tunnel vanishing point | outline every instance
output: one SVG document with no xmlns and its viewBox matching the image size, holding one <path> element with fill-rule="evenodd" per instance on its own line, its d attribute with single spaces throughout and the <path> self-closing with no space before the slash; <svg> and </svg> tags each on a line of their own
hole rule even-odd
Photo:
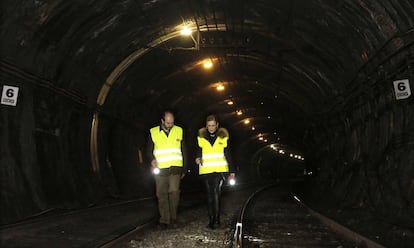
<svg viewBox="0 0 414 248">
<path fill-rule="evenodd" d="M 107 197 L 132 198 L 153 194 L 145 154 L 149 128 L 159 123 L 161 110 L 169 107 L 176 112 L 176 123 L 184 128 L 189 161 L 193 160 L 197 131 L 203 125 L 206 114 L 215 113 L 220 117 L 220 125 L 229 129 L 239 179 L 245 181 L 266 181 L 305 177 L 306 194 L 327 198 L 332 202 L 350 206 L 364 205 L 389 222 L 414 227 L 414 99 L 411 92 L 414 87 L 414 2 L 410 0 L 346 0 L 340 1 L 306 0 L 204 0 L 42 1 L 4 0 L 2 4 L 0 75 L 2 90 L 0 112 L 1 224 L 13 223 L 54 208 L 74 209 L 97 204 Z M 190 165 L 189 178 L 196 177 L 194 165 Z"/>
</svg>

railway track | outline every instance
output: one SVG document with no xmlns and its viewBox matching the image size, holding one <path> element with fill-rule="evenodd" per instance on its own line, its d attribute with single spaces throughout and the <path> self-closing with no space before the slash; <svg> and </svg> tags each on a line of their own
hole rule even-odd
<svg viewBox="0 0 414 248">
<path fill-rule="evenodd" d="M 324 216 L 310 209 L 300 201 L 298 197 L 288 193 L 277 185 L 271 185 L 259 189 L 248 198 L 241 210 L 234 229 L 234 234 L 233 247 L 301 247 L 339 247 L 343 248 L 348 247 L 384 247 L 346 228 Z"/>
<path fill-rule="evenodd" d="M 152 247 L 165 247 L 165 243 L 177 242 L 174 246 L 185 248 L 198 246 L 205 247 L 331 247 L 339 248 L 356 247 L 383 247 L 364 239 L 362 236 L 349 236 L 349 230 L 336 226 L 325 217 L 309 209 L 287 190 L 279 185 L 270 185 L 265 187 L 251 186 L 246 185 L 238 188 L 225 188 L 223 197 L 228 219 L 221 229 L 213 231 L 204 228 L 204 195 L 199 192 L 191 192 L 184 194 L 181 207 L 182 216 L 190 216 L 183 220 L 185 224 L 182 228 L 161 233 L 153 228 L 156 222 L 157 210 L 155 198 L 147 198 L 121 202 L 114 204 L 36 218 L 21 223 L 0 227 L 1 247 L 9 248 L 20 247 L 99 247 L 103 248 L 116 247 L 147 247 L 145 246 L 134 246 L 130 243 L 144 243 L 146 233 L 150 233 Z M 221 239 L 227 241 L 219 244 Z"/>
<path fill-rule="evenodd" d="M 156 197 L 148 197 L 138 199 L 123 201 L 97 206 L 75 210 L 51 210 L 17 223 L 0 226 L 0 247 L 4 248 L 45 247 L 58 247 L 63 248 L 68 247 L 109 247 L 118 240 L 122 240 L 129 235 L 145 228 L 155 225 L 158 215 L 156 201 Z M 181 210 L 190 209 L 194 206 L 200 204 L 202 195 L 194 188 L 192 192 L 187 192 L 182 195 L 183 199 L 180 206 Z"/>
<path fill-rule="evenodd" d="M 68 211 L 60 210 L 61 213 L 51 213 L 13 224 L 0 227 L 0 245 L 5 248 L 26 247 L 97 247 L 133 229 L 142 223 L 150 222 L 156 214 L 156 206 L 153 197 L 120 202 L 78 210 Z"/>
</svg>

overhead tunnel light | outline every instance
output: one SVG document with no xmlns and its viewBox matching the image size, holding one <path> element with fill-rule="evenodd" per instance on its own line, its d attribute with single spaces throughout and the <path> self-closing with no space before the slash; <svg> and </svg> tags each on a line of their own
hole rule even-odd
<svg viewBox="0 0 414 248">
<path fill-rule="evenodd" d="M 211 69 L 213 66 L 213 61 L 210 59 L 205 59 L 203 62 L 203 68 L 209 70 L 207 69 Z"/>
<path fill-rule="evenodd" d="M 223 84 L 219 83 L 216 88 L 218 92 L 219 91 L 223 91 L 225 88 Z"/>
<path fill-rule="evenodd" d="M 183 25 L 183 27 L 180 32 L 181 32 L 182 35 L 187 36 L 191 35 L 192 33 L 191 27 L 190 29 L 186 24 L 184 27 Z"/>
</svg>

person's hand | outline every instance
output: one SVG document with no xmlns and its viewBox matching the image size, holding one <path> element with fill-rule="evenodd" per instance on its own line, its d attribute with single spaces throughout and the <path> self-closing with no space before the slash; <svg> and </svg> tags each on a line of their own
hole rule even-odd
<svg viewBox="0 0 414 248">
<path fill-rule="evenodd" d="M 151 166 L 153 167 L 157 167 L 158 164 L 156 159 L 153 159 L 151 162 Z"/>
<path fill-rule="evenodd" d="M 184 173 L 181 174 L 181 179 L 183 179 L 184 178 L 186 174 Z"/>
<path fill-rule="evenodd" d="M 195 160 L 195 162 L 197 165 L 201 165 L 202 161 L 201 158 L 197 157 Z"/>
<path fill-rule="evenodd" d="M 235 173 L 230 173 L 230 174 L 227 179 L 228 184 L 231 185 L 231 186 L 236 184 L 235 177 Z"/>
<path fill-rule="evenodd" d="M 158 168 L 158 164 L 156 159 L 153 159 L 151 162 L 151 169 L 150 167 L 151 173 L 154 173 L 154 169 Z"/>
</svg>

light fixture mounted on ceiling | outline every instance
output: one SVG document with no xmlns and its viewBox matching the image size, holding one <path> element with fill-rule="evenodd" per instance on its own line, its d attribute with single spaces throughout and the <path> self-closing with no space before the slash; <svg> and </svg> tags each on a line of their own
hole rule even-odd
<svg viewBox="0 0 414 248">
<path fill-rule="evenodd" d="M 213 61 L 210 59 L 204 59 L 202 65 L 203 63 L 203 68 L 206 69 L 211 69 L 213 66 Z"/>
<path fill-rule="evenodd" d="M 182 31 L 180 31 L 182 35 L 186 36 L 190 36 L 192 34 L 192 30 L 188 25 L 184 25 L 181 30 Z"/>
<path fill-rule="evenodd" d="M 219 91 L 224 91 L 225 89 L 225 87 L 223 83 L 222 82 L 218 82 L 220 83 L 217 83 L 216 90 Z"/>
</svg>

